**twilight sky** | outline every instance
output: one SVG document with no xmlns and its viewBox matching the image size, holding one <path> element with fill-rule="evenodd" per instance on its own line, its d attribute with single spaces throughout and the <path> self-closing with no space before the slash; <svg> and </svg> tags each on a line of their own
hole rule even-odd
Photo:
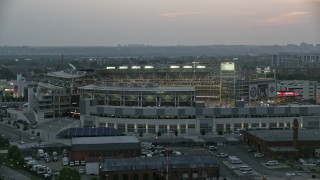
<svg viewBox="0 0 320 180">
<path fill-rule="evenodd" d="M 316 44 L 320 42 L 320 0 L 0 0 L 0 45 L 61 46 L 77 45 L 82 46 L 114 46 L 120 44 L 179 45 L 240 44 L 263 45 L 271 45 L 275 44 L 284 45 L 289 43 L 298 44 L 304 42 Z"/>
</svg>

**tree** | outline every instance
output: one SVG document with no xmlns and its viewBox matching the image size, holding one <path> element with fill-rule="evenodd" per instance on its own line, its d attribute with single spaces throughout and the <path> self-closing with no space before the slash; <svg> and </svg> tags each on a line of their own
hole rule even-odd
<svg viewBox="0 0 320 180">
<path fill-rule="evenodd" d="M 200 134 L 201 132 L 201 134 L 203 137 L 206 133 L 205 129 L 201 129 Z"/>
<path fill-rule="evenodd" d="M 157 133 L 157 136 L 160 137 L 161 135 L 160 129 Z"/>
<path fill-rule="evenodd" d="M 14 145 L 10 147 L 8 151 L 8 158 L 11 162 L 11 160 L 14 162 L 19 163 L 23 160 L 22 159 L 21 153 L 19 149 L 16 145 Z"/>
<path fill-rule="evenodd" d="M 56 179 L 57 180 L 67 180 L 65 179 L 79 180 L 81 179 L 81 175 L 80 174 L 76 169 L 70 168 L 63 168 L 62 170 L 61 168 L 59 175 Z"/>
<path fill-rule="evenodd" d="M 40 136 L 40 132 L 37 132 L 36 136 L 37 134 L 38 138 Z"/>
<path fill-rule="evenodd" d="M 178 131 L 176 130 L 175 129 L 174 133 L 177 138 L 178 135 Z"/>
<path fill-rule="evenodd" d="M 98 180 L 98 178 L 96 177 L 91 177 L 90 180 Z"/>
<path fill-rule="evenodd" d="M 23 127 L 23 131 L 26 131 L 28 129 L 26 124 L 24 124 Z"/>
<path fill-rule="evenodd" d="M 34 130 L 32 130 L 31 133 L 34 134 Z"/>
</svg>

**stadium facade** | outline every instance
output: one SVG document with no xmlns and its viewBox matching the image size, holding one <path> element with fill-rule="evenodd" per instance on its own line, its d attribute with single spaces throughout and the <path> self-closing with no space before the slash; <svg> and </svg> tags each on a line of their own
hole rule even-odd
<svg viewBox="0 0 320 180">
<path fill-rule="evenodd" d="M 29 105 L 28 107 L 30 112 L 34 112 L 36 122 L 40 122 L 46 119 L 50 119 L 58 117 L 70 115 L 71 113 L 78 114 L 79 102 L 79 94 L 78 87 L 92 83 L 92 74 L 88 74 L 86 71 L 68 70 L 63 71 L 51 72 L 47 74 L 48 78 L 48 82 L 38 82 L 35 93 L 33 87 L 28 87 L 28 101 Z"/>
<path fill-rule="evenodd" d="M 271 129 L 292 128 L 292 118 L 297 118 L 301 124 L 300 128 L 313 129 L 319 129 L 320 119 L 320 106 L 311 105 L 263 106 L 223 107 L 207 107 L 203 101 L 196 101 L 195 94 L 195 88 L 191 86 L 173 87 L 159 86 L 155 84 L 131 83 L 109 83 L 84 86 L 79 88 L 81 103 L 80 101 L 81 124 L 86 127 L 113 127 L 126 133 L 131 132 L 157 133 L 159 131 L 162 133 L 172 133 L 176 131 L 180 134 L 199 134 L 203 128 L 206 132 L 232 132 L 238 129 L 244 128 L 261 129 Z"/>
</svg>

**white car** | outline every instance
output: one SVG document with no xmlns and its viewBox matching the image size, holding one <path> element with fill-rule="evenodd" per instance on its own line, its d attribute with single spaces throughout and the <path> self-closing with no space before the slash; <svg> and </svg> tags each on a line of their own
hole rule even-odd
<svg viewBox="0 0 320 180">
<path fill-rule="evenodd" d="M 19 144 L 25 144 L 25 142 L 23 141 L 19 141 Z"/>
<path fill-rule="evenodd" d="M 241 171 L 250 171 L 253 169 L 251 167 L 244 165 L 245 166 L 240 166 L 239 169 Z"/>
<path fill-rule="evenodd" d="M 267 166 L 272 166 L 277 165 L 280 163 L 276 160 L 271 160 L 266 163 Z"/>
<path fill-rule="evenodd" d="M 264 154 L 258 153 L 254 154 L 255 159 L 256 158 L 259 158 L 264 157 Z"/>
<path fill-rule="evenodd" d="M 74 162 L 72 161 L 70 161 L 69 164 L 70 167 L 73 167 L 74 166 Z"/>
<path fill-rule="evenodd" d="M 74 163 L 75 166 L 79 166 L 80 165 L 80 161 L 79 160 L 75 160 Z"/>
<path fill-rule="evenodd" d="M 225 153 L 219 153 L 218 152 L 217 157 L 227 157 L 229 155 Z"/>
<path fill-rule="evenodd" d="M 85 172 L 85 170 L 83 169 L 79 169 L 79 173 L 82 174 L 86 173 Z"/>
</svg>

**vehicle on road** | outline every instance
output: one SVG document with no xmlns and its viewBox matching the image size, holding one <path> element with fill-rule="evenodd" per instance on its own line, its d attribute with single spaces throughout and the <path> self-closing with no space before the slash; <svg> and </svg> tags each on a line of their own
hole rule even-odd
<svg viewBox="0 0 320 180">
<path fill-rule="evenodd" d="M 245 166 L 240 166 L 239 169 L 241 171 L 250 171 L 253 169 L 251 167 L 244 165 Z"/>
<path fill-rule="evenodd" d="M 239 164 L 243 163 L 240 159 L 235 156 L 228 156 L 228 161 L 233 164 Z"/>
<path fill-rule="evenodd" d="M 193 147 L 191 144 L 186 144 L 186 147 L 194 148 Z"/>
<path fill-rule="evenodd" d="M 209 150 L 212 151 L 218 150 L 217 146 L 209 146 Z"/>
<path fill-rule="evenodd" d="M 232 166 L 231 169 L 234 170 L 239 169 L 239 166 Z"/>
<path fill-rule="evenodd" d="M 255 158 L 259 158 L 264 157 L 264 154 L 259 153 L 255 153 L 254 156 Z"/>
<path fill-rule="evenodd" d="M 218 152 L 217 157 L 227 157 L 229 155 L 225 153 L 219 153 Z"/>
<path fill-rule="evenodd" d="M 252 174 L 252 171 L 242 171 L 243 174 Z"/>
<path fill-rule="evenodd" d="M 23 141 L 19 141 L 19 144 L 25 144 L 25 142 Z"/>
</svg>

